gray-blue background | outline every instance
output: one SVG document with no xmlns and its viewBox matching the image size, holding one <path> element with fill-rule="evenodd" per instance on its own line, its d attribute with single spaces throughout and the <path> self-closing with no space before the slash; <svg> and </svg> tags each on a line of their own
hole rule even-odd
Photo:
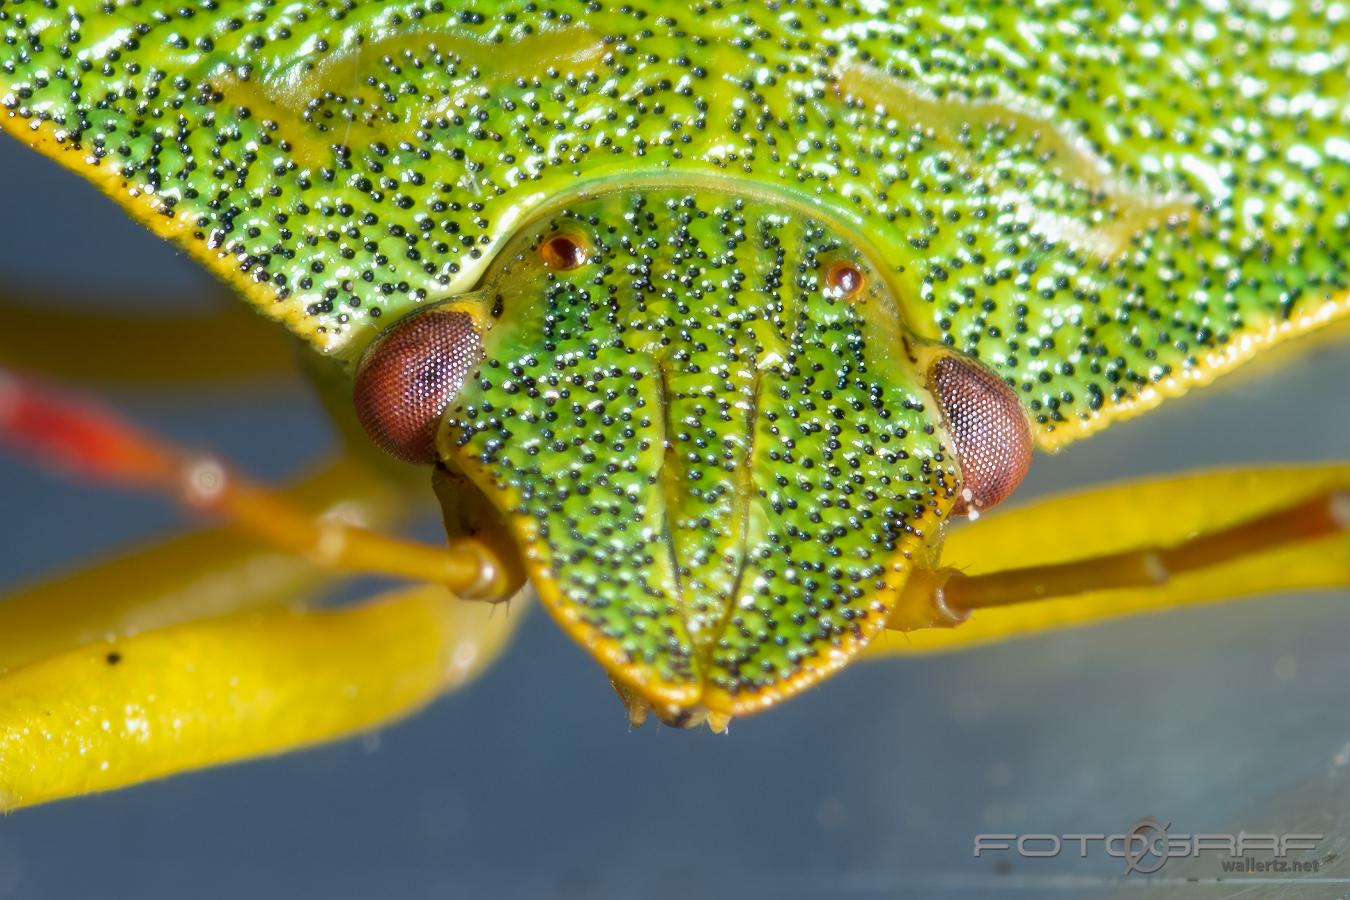
<svg viewBox="0 0 1350 900">
<path fill-rule="evenodd" d="M 535 610 L 509 654 L 477 684 L 410 721 L 372 736 L 289 756 L 181 777 L 115 794 L 65 802 L 0 818 L 0 897 L 583 898 L 970 896 L 1084 896 L 1112 892 L 1087 880 L 1120 872 L 1116 859 L 1020 861 L 1004 872 L 970 854 L 978 831 L 1115 832 L 1150 814 L 1182 831 L 1304 829 L 1347 807 L 1345 758 L 1350 755 L 1350 591 L 1148 617 L 944 657 L 859 666 L 770 714 L 734 723 L 726 736 L 649 727 L 632 732 L 599 669 Z M 1350 455 L 1350 356 L 1343 347 L 1319 350 L 1277 371 L 1238 377 L 1036 464 L 1018 499 L 1118 476 L 1241 461 L 1341 458 Z M 0 144 L 0 279 L 17 273 L 68 289 L 71 304 L 92 303 L 113 287 L 189 304 L 213 292 L 206 277 L 68 174 L 6 141 Z M 184 523 L 158 500 L 72 485 L 0 456 L 0 590 Z M 279 479 L 319 456 L 331 437 L 315 401 L 299 387 L 155 394 L 106 393 L 119 408 L 180 439 L 217 448 L 260 477 Z M 1177 896 L 1270 895 L 1274 886 L 1182 885 Z M 1165 873 L 1212 878 L 1216 868 L 1173 863 Z M 1325 874 L 1346 874 L 1345 854 Z"/>
</svg>

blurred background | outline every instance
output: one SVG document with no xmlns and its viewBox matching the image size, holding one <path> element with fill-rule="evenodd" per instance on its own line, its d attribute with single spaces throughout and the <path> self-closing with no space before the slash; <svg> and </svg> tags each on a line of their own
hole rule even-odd
<svg viewBox="0 0 1350 900">
<path fill-rule="evenodd" d="M 409 721 L 366 737 L 289 756 L 188 775 L 109 795 L 66 801 L 0 818 L 0 898 L 614 898 L 1188 896 L 1344 896 L 1350 888 L 1344 817 L 1350 798 L 1350 591 L 1288 596 L 1123 621 L 951 655 L 859 665 L 778 710 L 733 724 L 725 736 L 648 726 L 633 731 L 599 668 L 535 608 L 513 647 L 484 678 Z M 1350 346 L 1315 348 L 1278 368 L 1244 373 L 1037 463 L 1015 502 L 1104 480 L 1226 463 L 1350 457 Z M 89 309 L 111 294 L 142 296 L 146 315 L 166 304 L 198 304 L 221 293 L 195 265 L 147 233 L 73 176 L 6 139 L 0 152 L 0 285 L 42 285 Z M 189 523 L 161 500 L 74 484 L 0 455 L 0 592 Z M 333 441 L 318 403 L 297 378 L 175 391 L 103 391 L 99 395 L 142 423 L 190 444 L 214 448 L 259 478 L 276 481 L 305 470 Z M 972 839 L 981 832 L 1120 833 L 1146 815 L 1181 832 L 1324 831 L 1322 878 L 1281 885 L 1252 879 L 1216 883 L 1218 864 L 1172 861 L 1154 881 L 1120 881 L 1121 861 L 1096 852 L 1086 859 L 972 858 Z"/>
</svg>

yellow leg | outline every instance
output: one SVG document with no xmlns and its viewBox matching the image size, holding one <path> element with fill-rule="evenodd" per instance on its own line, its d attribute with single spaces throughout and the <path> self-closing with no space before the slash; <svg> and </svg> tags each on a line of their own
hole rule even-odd
<svg viewBox="0 0 1350 900">
<path fill-rule="evenodd" d="M 0 811 L 122 786 L 206 766 L 289 750 L 356 732 L 404 716 L 476 676 L 503 648 L 519 616 L 493 615 L 491 606 L 456 602 L 442 586 L 421 586 L 395 592 L 362 606 L 322 612 L 257 612 L 167 628 L 113 641 L 93 644 L 30 664 L 0 676 Z"/>
<path fill-rule="evenodd" d="M 267 379 L 269 384 L 294 379 L 297 369 L 291 342 L 274 327 L 224 295 L 217 309 L 194 314 L 158 311 L 141 315 L 117 311 L 137 307 L 137 302 L 109 296 L 97 309 L 75 310 L 58 297 L 33 290 L 12 294 L 0 294 L 0 365 L 40 376 L 87 384 L 178 387 L 203 382 L 237 380 L 244 377 Z"/>
<path fill-rule="evenodd" d="M 285 604 L 297 605 L 338 578 L 329 570 L 281 553 L 235 528 L 223 526 L 171 538 L 119 557 L 33 585 L 0 600 L 0 672 L 97 640 L 130 635 L 187 621 Z M 403 521 L 430 492 L 396 484 L 355 459 L 339 459 L 320 467 L 315 473 L 282 492 L 285 501 L 317 518 L 333 517 L 371 528 L 391 528 Z"/>
<path fill-rule="evenodd" d="M 955 569 L 917 572 L 890 622 L 900 634 L 881 638 L 869 649 L 872 655 L 938 651 L 1130 614 L 1290 590 L 1350 586 L 1350 463 L 1303 467 L 1275 467 L 1201 473 L 1102 488 L 1048 500 L 985 518 L 953 531 L 944 550 L 944 563 Z"/>
</svg>

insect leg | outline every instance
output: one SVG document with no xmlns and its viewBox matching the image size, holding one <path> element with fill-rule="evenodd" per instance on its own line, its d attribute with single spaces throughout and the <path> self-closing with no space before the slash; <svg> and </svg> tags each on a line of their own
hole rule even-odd
<svg viewBox="0 0 1350 900">
<path fill-rule="evenodd" d="M 1186 475 L 1108 487 L 1043 501 L 1004 514 L 988 516 L 951 534 L 944 555 L 955 568 L 916 573 L 891 618 L 892 627 L 909 632 L 904 642 L 879 641 L 873 652 L 888 653 L 944 649 L 1135 613 L 1290 590 L 1350 587 L 1350 463 L 1319 466 L 1257 468 Z"/>
<path fill-rule="evenodd" d="M 341 737 L 405 716 L 478 675 L 503 649 L 520 616 L 493 615 L 488 605 L 459 603 L 442 586 L 426 585 L 396 591 L 357 606 L 317 612 L 263 611 L 186 624 L 88 645 L 0 674 L 0 811 L 76 795 L 107 790 L 201 767 L 275 753 Z"/>
<path fill-rule="evenodd" d="M 80 384 L 182 387 L 189 384 L 236 381 L 245 378 L 265 379 L 269 385 L 296 379 L 296 359 L 291 343 L 275 326 L 223 295 L 216 308 L 196 313 L 164 312 L 137 314 L 106 311 L 137 307 L 135 302 L 111 298 L 97 309 L 73 309 L 61 299 L 31 291 L 17 295 L 0 293 L 0 316 L 7 325 L 0 332 L 0 366 Z"/>
<path fill-rule="evenodd" d="M 333 582 L 337 575 L 303 560 L 279 552 L 239 529 L 227 525 L 169 538 L 82 569 L 30 585 L 0 600 L 0 672 L 98 640 L 129 635 L 192 620 L 281 605 L 295 607 Z M 340 457 L 281 492 L 286 501 L 318 517 L 333 516 L 369 527 L 392 528 L 406 519 L 426 490 L 414 492 L 395 484 L 358 460 Z"/>
<path fill-rule="evenodd" d="M 280 495 L 254 483 L 213 456 L 194 453 L 150 435 L 109 412 L 0 372 L 0 441 L 72 474 L 169 494 L 194 511 L 219 516 L 276 548 L 332 569 L 386 575 L 443 584 L 465 599 L 504 600 L 515 593 L 523 579 L 517 562 L 498 551 L 499 544 L 472 536 L 454 538 L 447 547 L 435 547 L 393 537 L 333 517 L 319 518 Z"/>
</svg>

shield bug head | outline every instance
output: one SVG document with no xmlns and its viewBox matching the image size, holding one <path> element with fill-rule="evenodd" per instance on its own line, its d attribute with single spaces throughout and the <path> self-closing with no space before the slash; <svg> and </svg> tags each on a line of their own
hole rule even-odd
<svg viewBox="0 0 1350 900">
<path fill-rule="evenodd" d="M 578 199 L 528 224 L 497 254 L 475 295 L 491 328 L 481 334 L 482 360 L 446 408 L 437 438 L 442 461 L 466 475 L 497 508 L 521 547 L 544 605 L 634 695 L 651 703 L 660 717 L 678 722 L 691 711 L 723 716 L 761 709 L 833 672 L 880 629 L 914 555 L 940 532 L 937 523 L 956 499 L 947 444 L 926 372 L 903 352 L 907 334 L 890 281 L 859 239 L 803 210 L 788 210 L 767 201 L 673 189 L 616 191 Z"/>
</svg>

